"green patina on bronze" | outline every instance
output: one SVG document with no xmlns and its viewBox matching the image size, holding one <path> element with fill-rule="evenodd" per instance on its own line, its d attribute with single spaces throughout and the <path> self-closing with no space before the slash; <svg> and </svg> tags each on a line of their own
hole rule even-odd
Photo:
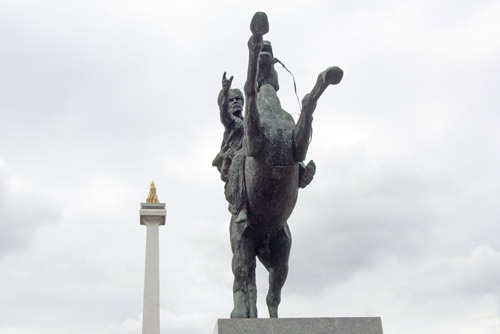
<svg viewBox="0 0 500 334">
<path fill-rule="evenodd" d="M 244 100 L 240 90 L 230 88 L 233 77 L 227 78 L 224 72 L 221 89 L 218 99 L 221 121 L 225 128 L 221 149 L 212 163 L 217 167 L 225 184 L 225 194 L 231 214 L 230 237 L 233 255 L 232 266 L 234 277 L 233 293 L 234 305 L 231 318 L 257 318 L 256 300 L 257 296 L 255 276 L 256 258 L 261 261 L 269 273 L 269 289 L 266 300 L 270 317 L 276 318 L 281 297 L 281 290 L 286 280 L 291 243 L 291 236 L 287 222 L 296 204 L 299 188 L 304 188 L 312 181 L 316 168 L 314 161 L 304 164 L 312 133 L 312 116 L 319 98 L 328 86 L 338 84 L 344 75 L 339 67 L 330 67 L 320 74 L 314 87 L 302 100 L 302 110 L 297 125 L 289 113 L 282 109 L 277 93 L 279 86 L 271 43 L 262 39 L 269 30 L 267 15 L 258 11 L 252 19 L 250 26 L 252 34 L 248 42 L 249 56 L 247 78 L 244 89 L 246 104 L 242 117 Z"/>
</svg>

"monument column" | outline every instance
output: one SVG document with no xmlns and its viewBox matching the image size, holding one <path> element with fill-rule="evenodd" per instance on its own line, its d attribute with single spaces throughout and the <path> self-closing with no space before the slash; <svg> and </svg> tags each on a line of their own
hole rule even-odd
<svg viewBox="0 0 500 334">
<path fill-rule="evenodd" d="M 147 227 L 146 247 L 145 268 L 144 293 L 142 334 L 160 334 L 160 309 L 159 286 L 159 226 L 165 224 L 166 211 L 165 207 L 165 203 L 159 203 L 154 182 L 151 183 L 149 195 L 145 203 L 141 203 L 140 212 L 140 224 Z"/>
</svg>

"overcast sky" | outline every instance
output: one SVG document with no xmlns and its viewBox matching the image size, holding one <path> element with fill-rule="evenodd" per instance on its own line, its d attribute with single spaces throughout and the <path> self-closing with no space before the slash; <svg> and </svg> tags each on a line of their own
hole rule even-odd
<svg viewBox="0 0 500 334">
<path fill-rule="evenodd" d="M 2 0 L 0 10 L 0 334 L 140 334 L 146 229 L 139 225 L 139 203 L 145 201 L 152 178 L 156 182 L 159 199 L 167 205 L 167 224 L 160 229 L 161 289 L 161 327 L 163 333 L 210 334 L 217 318 L 228 318 L 232 307 L 232 280 L 227 207 L 220 178 L 211 161 L 220 147 L 222 132 L 216 100 L 223 71 L 234 76 L 233 86 L 242 88 L 246 71 L 249 23 L 254 11 L 266 11 L 270 21 L 270 33 L 275 55 L 295 74 L 300 97 L 311 89 L 319 72 L 335 64 L 345 71 L 343 82 L 326 90 L 315 113 L 313 138 L 307 158 L 315 160 L 318 170 L 312 184 L 302 191 L 289 223 L 293 238 L 289 274 L 280 305 L 280 317 L 381 316 L 385 334 L 500 333 L 500 114 L 500 3 L 496 1 L 361 1 L 234 1 L 84 0 Z M 299 112 L 290 75 L 279 67 L 282 106 L 296 117 Z M 259 316 L 266 317 L 267 272 L 258 264 Z"/>
</svg>

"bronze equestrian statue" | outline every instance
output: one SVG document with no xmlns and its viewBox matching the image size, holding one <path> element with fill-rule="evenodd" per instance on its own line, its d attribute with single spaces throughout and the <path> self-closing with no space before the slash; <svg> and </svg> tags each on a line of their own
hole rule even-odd
<svg viewBox="0 0 500 334">
<path fill-rule="evenodd" d="M 244 98 L 239 90 L 231 89 L 232 77 L 228 79 L 224 73 L 218 101 L 221 119 L 225 129 L 221 150 L 212 163 L 217 167 L 225 184 L 225 193 L 232 215 L 230 223 L 230 238 L 233 255 L 232 266 L 234 277 L 233 293 L 234 305 L 230 318 L 257 318 L 256 300 L 257 296 L 255 274 L 257 257 L 269 272 L 269 289 L 266 300 L 270 317 L 276 319 L 281 296 L 281 290 L 286 280 L 291 243 L 291 236 L 287 221 L 293 210 L 297 199 L 299 187 L 303 188 L 311 182 L 316 169 L 314 162 L 304 164 L 312 132 L 312 116 L 319 98 L 328 86 L 338 84 L 344 75 L 339 67 L 330 67 L 320 74 L 312 91 L 303 98 L 301 115 L 296 125 L 290 114 L 282 109 L 277 93 L 279 88 L 277 74 L 274 68 L 275 60 L 270 42 L 263 40 L 263 35 L 268 32 L 269 26 L 266 14 L 258 11 L 252 19 L 250 27 L 252 34 L 248 42 L 249 58 L 247 77 L 244 89 L 246 102 L 244 118 L 242 114 Z"/>
</svg>

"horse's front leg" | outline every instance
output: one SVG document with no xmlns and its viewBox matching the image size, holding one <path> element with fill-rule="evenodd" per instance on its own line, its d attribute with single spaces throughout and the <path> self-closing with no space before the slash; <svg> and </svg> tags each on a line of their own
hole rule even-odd
<svg viewBox="0 0 500 334">
<path fill-rule="evenodd" d="M 306 94 L 302 101 L 302 111 L 298 121 L 295 127 L 294 137 L 296 161 L 299 162 L 305 160 L 312 132 L 312 122 L 313 118 L 312 116 L 316 108 L 317 102 L 320 97 L 329 85 L 335 85 L 339 83 L 343 76 L 343 71 L 337 67 L 329 67 L 319 75 L 316 83 L 310 93 Z"/>
<path fill-rule="evenodd" d="M 249 60 L 247 72 L 247 80 L 245 84 L 244 90 L 247 98 L 252 95 L 255 96 L 256 90 L 256 82 L 258 58 L 260 52 L 261 52 L 263 44 L 263 37 L 269 30 L 269 25 L 266 13 L 258 12 L 254 14 L 251 22 L 250 27 L 252 34 L 248 42 L 249 56 Z"/>
<path fill-rule="evenodd" d="M 263 35 L 267 33 L 269 29 L 269 26 L 266 14 L 262 12 L 257 12 L 252 19 L 251 26 L 250 26 L 252 34 L 248 42 L 249 58 L 246 83 L 245 82 L 244 90 L 246 99 L 245 114 L 245 126 L 244 128 L 248 154 L 251 156 L 257 155 L 261 146 L 261 126 L 256 101 L 256 96 L 257 90 L 256 81 L 258 66 L 258 58 L 263 46 Z"/>
</svg>

